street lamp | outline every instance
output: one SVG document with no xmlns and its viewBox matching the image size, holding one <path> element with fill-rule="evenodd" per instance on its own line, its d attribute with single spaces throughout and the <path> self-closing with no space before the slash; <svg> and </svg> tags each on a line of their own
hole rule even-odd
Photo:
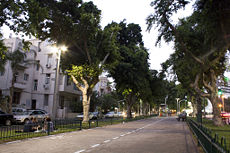
<svg viewBox="0 0 230 153">
<path fill-rule="evenodd" d="M 177 102 L 177 116 L 179 114 L 178 103 L 178 102 L 180 99 L 181 98 L 176 98 Z"/>
<path fill-rule="evenodd" d="M 180 102 L 185 101 L 188 99 L 184 99 L 180 100 L 180 98 L 176 98 L 177 102 L 177 116 L 180 112 Z M 185 98 L 187 98 L 186 95 Z"/>
<path fill-rule="evenodd" d="M 57 60 L 56 64 L 55 77 L 54 92 L 53 102 L 52 113 L 52 117 L 55 118 L 56 118 L 57 112 L 57 101 L 59 101 L 59 77 L 60 63 L 61 53 L 62 51 L 66 51 L 67 49 L 67 47 L 63 46 L 59 47 L 53 47 L 53 51 L 57 53 L 57 57 L 56 61 Z"/>
<path fill-rule="evenodd" d="M 220 112 L 221 110 L 222 104 L 218 104 L 218 107 L 220 108 Z"/>
</svg>

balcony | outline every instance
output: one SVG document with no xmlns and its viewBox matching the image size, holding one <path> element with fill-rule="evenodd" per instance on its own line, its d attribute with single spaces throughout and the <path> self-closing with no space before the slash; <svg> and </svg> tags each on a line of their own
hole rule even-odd
<svg viewBox="0 0 230 153">
<path fill-rule="evenodd" d="M 14 86 L 15 88 L 24 89 L 26 88 L 26 83 L 24 82 L 18 82 L 18 81 L 14 83 Z"/>
</svg>

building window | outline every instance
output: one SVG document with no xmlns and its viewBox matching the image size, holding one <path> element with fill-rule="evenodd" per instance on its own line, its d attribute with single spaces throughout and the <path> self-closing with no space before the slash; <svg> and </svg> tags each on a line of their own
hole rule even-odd
<svg viewBox="0 0 230 153">
<path fill-rule="evenodd" d="M 52 54 L 48 54 L 47 62 L 48 66 L 51 62 L 52 56 Z"/>
<path fill-rule="evenodd" d="M 0 76 L 3 76 L 4 75 L 4 71 L 0 71 Z"/>
<path fill-rule="evenodd" d="M 67 86 L 70 85 L 71 85 L 71 80 L 69 75 L 67 75 Z"/>
<path fill-rule="evenodd" d="M 24 76 L 24 80 L 27 81 L 28 81 L 29 77 L 29 74 L 26 74 L 25 72 Z"/>
<path fill-rule="evenodd" d="M 49 96 L 50 95 L 46 94 L 44 96 L 44 106 L 48 106 Z"/>
<path fill-rule="evenodd" d="M 34 91 L 37 91 L 38 85 L 38 80 L 34 80 Z"/>
<path fill-rule="evenodd" d="M 64 96 L 61 96 L 60 99 L 59 103 L 60 109 L 64 109 Z"/>
<path fill-rule="evenodd" d="M 45 83 L 45 84 L 49 84 L 50 82 L 50 74 L 46 74 Z"/>
<path fill-rule="evenodd" d="M 73 84 L 73 88 L 74 90 L 78 90 L 77 86 L 75 85 L 77 84 Z"/>
<path fill-rule="evenodd" d="M 17 82 L 19 73 L 17 71 L 14 75 L 14 82 Z"/>
<path fill-rule="evenodd" d="M 36 70 L 39 71 L 40 65 L 40 61 L 38 60 L 36 64 Z"/>
<path fill-rule="evenodd" d="M 38 52 L 42 51 L 41 50 L 41 42 L 38 42 Z"/>
</svg>

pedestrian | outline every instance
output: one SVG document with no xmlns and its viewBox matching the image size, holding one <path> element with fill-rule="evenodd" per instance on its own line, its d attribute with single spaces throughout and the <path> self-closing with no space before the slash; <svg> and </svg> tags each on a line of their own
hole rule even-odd
<svg viewBox="0 0 230 153">
<path fill-rule="evenodd" d="M 34 132 L 35 130 L 33 128 L 33 122 L 32 124 L 33 117 L 29 118 L 31 119 L 27 119 L 29 120 L 24 124 L 23 131 L 24 132 Z"/>
<path fill-rule="evenodd" d="M 50 131 L 48 132 L 53 132 L 54 130 L 54 126 L 52 121 L 50 117 L 48 117 L 45 119 L 44 126 L 43 130 L 47 132 Z"/>
</svg>

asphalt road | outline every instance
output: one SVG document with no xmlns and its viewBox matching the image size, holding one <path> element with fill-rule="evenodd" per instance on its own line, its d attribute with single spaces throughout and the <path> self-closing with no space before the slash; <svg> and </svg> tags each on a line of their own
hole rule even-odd
<svg viewBox="0 0 230 153">
<path fill-rule="evenodd" d="M 100 153 L 198 153 L 196 144 L 194 142 L 191 134 L 185 122 L 179 122 L 174 118 L 155 118 L 157 117 L 148 119 L 130 122 L 122 124 L 113 125 L 100 128 L 96 128 L 88 130 L 85 130 L 51 136 L 42 137 L 19 141 L 14 142 L 0 145 L 0 153 L 79 153 L 83 152 Z"/>
</svg>

